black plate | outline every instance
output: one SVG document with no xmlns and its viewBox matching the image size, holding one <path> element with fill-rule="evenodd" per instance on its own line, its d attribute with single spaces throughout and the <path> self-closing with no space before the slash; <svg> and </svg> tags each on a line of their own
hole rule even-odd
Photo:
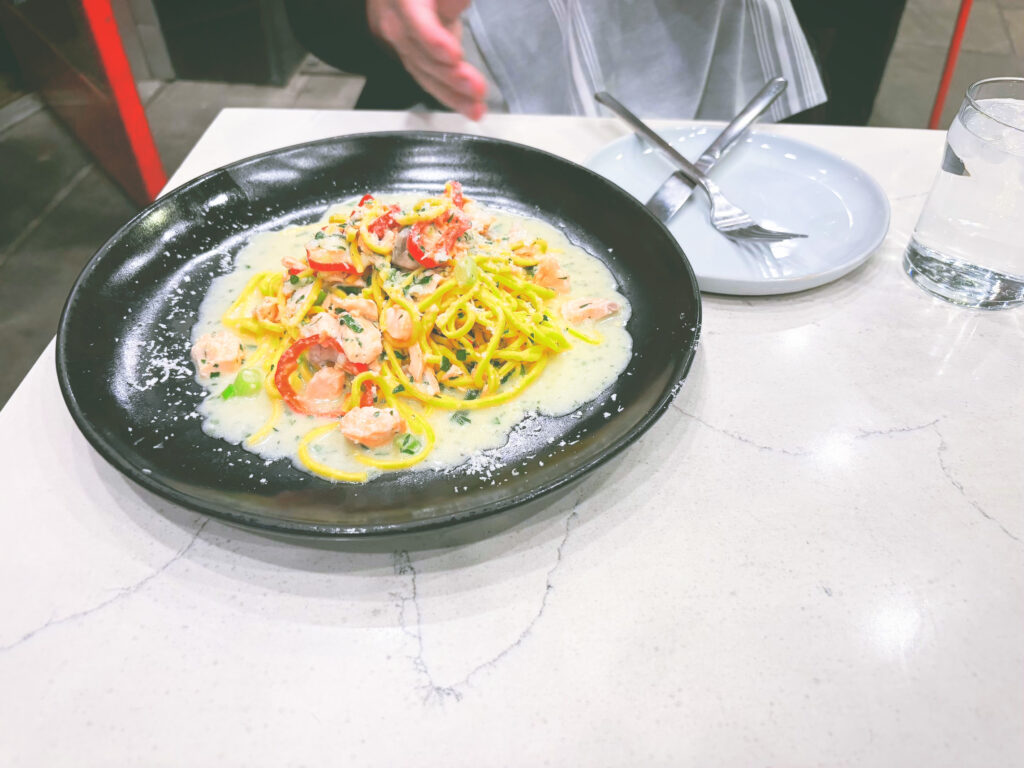
<svg viewBox="0 0 1024 768">
<path fill-rule="evenodd" d="M 102 456 L 135 482 L 178 504 L 245 526 L 282 532 L 342 537 L 424 529 L 494 513 L 535 498 L 576 479 L 634 441 L 663 412 L 689 368 L 698 339 L 701 305 L 695 277 L 680 247 L 666 229 L 638 203 L 603 177 L 558 157 L 525 146 L 467 135 L 401 132 L 345 136 L 272 151 L 216 170 L 168 194 L 129 221 L 93 257 L 71 290 L 57 335 L 57 372 L 63 396 L 79 428 Z M 298 471 L 285 459 L 268 464 L 253 454 L 203 433 L 194 409 L 203 395 L 188 361 L 189 336 L 201 301 L 213 277 L 230 270 L 235 255 L 254 233 L 317 220 L 331 203 L 365 192 L 438 191 L 449 178 L 461 180 L 468 195 L 484 203 L 561 226 L 570 239 L 609 265 L 633 308 L 628 327 L 635 346 L 626 374 L 577 416 L 533 419 L 527 429 L 517 429 L 500 453 L 504 464 L 485 477 L 464 469 L 386 474 L 364 485 L 334 484 Z"/>
</svg>

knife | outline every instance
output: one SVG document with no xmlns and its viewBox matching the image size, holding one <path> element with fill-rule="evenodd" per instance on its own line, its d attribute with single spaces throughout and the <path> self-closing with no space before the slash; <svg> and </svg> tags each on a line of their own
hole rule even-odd
<svg viewBox="0 0 1024 768">
<path fill-rule="evenodd" d="M 785 78 L 775 77 L 766 83 L 741 112 L 734 117 L 694 164 L 705 175 L 748 131 L 750 127 L 786 89 L 788 84 Z M 664 182 L 644 205 L 665 224 L 678 212 L 692 192 L 692 185 L 680 172 L 675 172 Z M 674 158 L 682 157 L 677 150 L 661 140 L 658 145 Z M 594 95 L 596 100 L 603 103 L 603 92 Z"/>
</svg>

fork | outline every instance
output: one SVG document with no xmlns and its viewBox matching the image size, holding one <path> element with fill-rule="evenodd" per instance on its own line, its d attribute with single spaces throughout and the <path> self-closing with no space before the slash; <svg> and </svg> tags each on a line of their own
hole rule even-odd
<svg viewBox="0 0 1024 768">
<path fill-rule="evenodd" d="M 747 213 L 727 199 L 715 182 L 706 176 L 688 160 L 677 152 L 671 145 L 607 92 L 602 91 L 595 94 L 595 99 L 613 111 L 636 131 L 668 156 L 677 166 L 683 177 L 704 191 L 710 201 L 710 224 L 723 235 L 735 240 L 756 240 L 774 242 L 807 236 L 802 234 L 787 232 L 766 227 L 754 221 Z"/>
<path fill-rule="evenodd" d="M 706 175 L 710 174 L 711 168 L 741 140 L 747 135 L 751 126 L 763 112 L 767 110 L 789 85 L 784 77 L 774 77 L 767 82 L 743 109 L 734 117 L 694 163 L 695 167 Z M 694 185 L 683 177 L 681 171 L 675 171 L 666 179 L 644 205 L 664 223 L 668 223 L 691 196 Z"/>
</svg>

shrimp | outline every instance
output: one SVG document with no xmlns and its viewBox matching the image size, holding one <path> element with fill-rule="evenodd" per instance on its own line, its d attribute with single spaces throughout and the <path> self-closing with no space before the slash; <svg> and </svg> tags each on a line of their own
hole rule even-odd
<svg viewBox="0 0 1024 768">
<path fill-rule="evenodd" d="M 383 350 L 381 334 L 377 325 L 364 319 L 357 320 L 350 314 L 344 313 L 338 316 L 339 328 L 339 333 L 337 337 L 347 358 L 353 362 L 368 364 L 378 359 Z"/>
<path fill-rule="evenodd" d="M 339 320 L 330 313 L 322 312 L 316 314 L 312 320 L 301 327 L 300 333 L 302 338 L 318 335 L 322 333 L 337 339 L 340 343 L 341 337 Z"/>
<path fill-rule="evenodd" d="M 352 263 L 349 253 L 349 245 L 345 233 L 345 226 L 338 224 L 329 224 L 320 230 L 315 238 L 307 242 L 305 247 L 307 260 L 313 260 L 322 264 L 342 264 L 352 268 Z M 346 271 L 355 271 L 352 269 Z"/>
<path fill-rule="evenodd" d="M 376 303 L 372 300 L 360 298 L 346 298 L 342 299 L 331 295 L 323 304 L 325 311 L 343 310 L 348 312 L 354 316 L 363 318 L 373 322 L 378 322 L 378 309 Z"/>
<path fill-rule="evenodd" d="M 383 312 L 383 319 L 386 330 L 386 332 L 392 340 L 398 343 L 405 343 L 411 340 L 412 334 L 412 323 L 411 316 L 407 310 L 394 306 L 390 306 Z"/>
<path fill-rule="evenodd" d="M 305 257 L 292 254 L 286 254 L 282 259 L 282 265 L 292 274 L 305 271 L 310 269 Z"/>
<path fill-rule="evenodd" d="M 578 298 L 567 301 L 562 310 L 563 317 L 570 323 L 578 324 L 585 320 L 599 320 L 618 311 L 621 307 L 617 302 L 605 299 L 587 298 Z"/>
<path fill-rule="evenodd" d="M 535 275 L 535 282 L 540 285 L 554 290 L 559 293 L 568 293 L 570 289 L 570 280 L 568 275 L 561 267 L 557 259 L 548 255 L 543 255 L 539 257 Z"/>
<path fill-rule="evenodd" d="M 278 322 L 280 319 L 280 305 L 275 297 L 263 297 L 259 304 L 254 308 L 254 314 L 257 319 L 269 322 Z"/>
<path fill-rule="evenodd" d="M 378 359 L 383 349 L 381 334 L 376 325 L 364 319 L 357 319 L 345 311 L 340 315 L 327 312 L 318 313 L 313 320 L 301 328 L 302 338 L 324 333 L 338 340 L 347 359 L 357 363 L 371 364 Z"/>
<path fill-rule="evenodd" d="M 340 430 L 345 437 L 352 441 L 371 448 L 381 446 L 389 442 L 396 435 L 406 431 L 406 424 L 394 409 L 385 409 L 373 407 L 358 407 L 348 412 L 340 421 Z"/>
<path fill-rule="evenodd" d="M 217 374 L 233 372 L 239 368 L 244 357 L 244 350 L 242 342 L 237 336 L 229 331 L 221 330 L 199 336 L 192 348 L 191 355 L 194 363 L 200 376 L 211 377 Z"/>
</svg>

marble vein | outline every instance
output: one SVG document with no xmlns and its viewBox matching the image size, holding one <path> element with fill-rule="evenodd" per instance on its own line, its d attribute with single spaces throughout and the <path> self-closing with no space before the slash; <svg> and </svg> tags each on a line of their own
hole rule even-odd
<svg viewBox="0 0 1024 768">
<path fill-rule="evenodd" d="M 460 702 L 463 697 L 463 689 L 470 684 L 471 679 L 484 670 L 493 668 L 503 659 L 523 645 L 545 613 L 550 595 L 554 588 L 554 576 L 562 565 L 565 549 L 572 531 L 579 518 L 578 500 L 566 518 L 564 535 L 557 548 L 555 563 L 547 572 L 544 588 L 537 611 L 533 614 L 525 627 L 514 640 L 491 658 L 473 668 L 460 680 L 449 685 L 441 685 L 435 679 L 426 658 L 424 643 L 424 630 L 420 605 L 416 570 L 407 551 L 396 552 L 394 556 L 395 575 L 408 576 L 410 585 L 407 594 L 397 593 L 400 627 L 416 643 L 416 654 L 412 659 L 414 669 L 425 679 L 423 703 L 442 702 L 448 699 Z"/>
<path fill-rule="evenodd" d="M 159 576 L 188 553 L 209 521 L 207 518 L 195 530 L 187 543 L 164 564 L 134 584 L 120 588 L 110 597 L 88 608 L 57 618 L 51 618 L 41 625 L 29 631 L 13 642 L 0 647 L 0 652 L 6 652 L 14 649 L 51 628 L 88 617 L 134 594 Z"/>
<path fill-rule="evenodd" d="M 763 444 L 756 441 L 738 432 L 715 426 L 680 407 L 676 406 L 681 413 L 701 425 L 712 431 L 752 447 L 763 452 L 779 453 L 785 455 L 797 457 L 807 456 L 809 452 L 805 450 L 795 450 Z"/>
<path fill-rule="evenodd" d="M 870 429 L 859 428 L 857 438 L 860 439 L 874 437 L 911 433 L 929 429 L 940 423 L 941 419 L 937 418 L 929 422 L 922 424 L 911 426 L 905 426 L 882 429 Z"/>
<path fill-rule="evenodd" d="M 951 469 L 944 460 L 943 454 L 949 449 L 942 432 L 936 426 L 935 431 L 939 438 L 939 445 L 937 451 L 938 463 L 943 473 L 950 483 L 959 493 L 967 503 L 983 517 L 1000 528 L 1005 535 L 1020 543 L 1021 539 L 1005 527 L 1003 523 L 987 511 L 968 494 L 962 483 L 955 478 Z"/>
</svg>

